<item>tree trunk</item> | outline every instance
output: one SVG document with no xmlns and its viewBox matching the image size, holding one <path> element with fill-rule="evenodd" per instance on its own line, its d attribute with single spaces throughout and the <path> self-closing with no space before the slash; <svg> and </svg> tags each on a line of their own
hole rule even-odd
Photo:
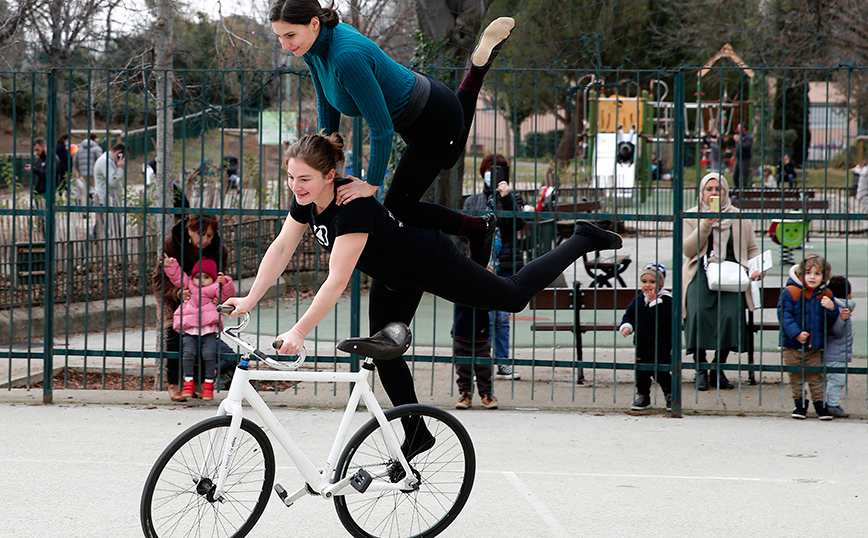
<svg viewBox="0 0 868 538">
<path fill-rule="evenodd" d="M 161 208 L 170 208 L 174 206 L 173 184 L 174 172 L 173 149 L 173 87 L 174 79 L 172 70 L 173 64 L 173 0 L 160 0 L 158 7 L 158 14 L 154 29 L 154 36 L 153 40 L 155 55 L 156 106 L 157 126 L 156 155 L 157 168 L 155 178 L 155 188 L 158 188 L 158 202 Z M 156 223 L 158 231 L 165 238 L 169 235 L 174 224 L 174 218 L 170 213 L 164 213 L 162 219 Z"/>
</svg>

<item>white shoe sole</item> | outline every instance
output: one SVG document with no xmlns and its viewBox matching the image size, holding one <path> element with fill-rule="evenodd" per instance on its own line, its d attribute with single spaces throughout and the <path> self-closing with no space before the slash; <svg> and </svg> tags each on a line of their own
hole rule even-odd
<svg viewBox="0 0 868 538">
<path fill-rule="evenodd" d="M 484 32 L 476 48 L 471 55 L 471 62 L 474 66 L 483 67 L 488 64 L 494 48 L 508 38 L 515 25 L 515 20 L 510 17 L 501 17 L 491 22 Z"/>
</svg>

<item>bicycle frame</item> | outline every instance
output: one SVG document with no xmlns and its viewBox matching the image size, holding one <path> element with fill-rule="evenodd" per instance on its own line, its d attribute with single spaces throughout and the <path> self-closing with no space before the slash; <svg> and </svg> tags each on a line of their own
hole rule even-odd
<svg viewBox="0 0 868 538">
<path fill-rule="evenodd" d="M 346 441 L 352 417 L 360 402 L 364 401 L 370 415 L 378 421 L 391 457 L 399 461 L 405 470 L 404 478 L 394 483 L 373 482 L 367 491 L 408 490 L 414 487 L 415 477 L 400 447 L 398 437 L 390 426 L 370 386 L 368 369 L 364 367 L 355 372 L 317 372 L 258 370 L 252 370 L 244 366 L 251 354 L 261 358 L 266 357 L 236 334 L 247 324 L 243 322 L 239 327 L 224 329 L 222 334 L 247 351 L 242 356 L 242 361 L 236 369 L 227 397 L 221 403 L 218 409 L 218 416 L 231 415 L 230 431 L 220 460 L 221 465 L 214 495 L 218 498 L 223 495 L 227 471 L 235 446 L 243 415 L 243 400 L 248 403 L 292 460 L 307 484 L 292 495 L 284 499 L 284 503 L 289 505 L 310 491 L 320 494 L 324 499 L 330 499 L 335 495 L 349 495 L 359 493 L 351 484 L 352 476 L 348 476 L 334 484 L 330 479 Z M 318 471 L 312 461 L 298 446 L 250 382 L 260 380 L 318 382 L 355 383 L 350 396 L 333 443 L 322 471 Z M 293 366 L 300 365 L 304 357 Z M 269 364 L 276 362 L 268 358 Z M 368 358 L 365 363 L 373 363 Z"/>
</svg>

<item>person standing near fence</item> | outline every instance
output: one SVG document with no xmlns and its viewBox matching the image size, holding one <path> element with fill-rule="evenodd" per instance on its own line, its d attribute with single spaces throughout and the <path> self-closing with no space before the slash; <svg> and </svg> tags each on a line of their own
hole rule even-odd
<svg viewBox="0 0 868 538">
<path fill-rule="evenodd" d="M 806 372 L 805 367 L 822 367 L 822 354 L 826 344 L 826 335 L 838 318 L 840 311 L 832 298 L 833 294 L 825 286 L 831 271 L 831 265 L 821 256 L 813 254 L 807 256 L 798 264 L 790 268 L 788 281 L 780 295 L 777 312 L 780 325 L 780 341 L 784 365 L 799 368 L 788 373 L 794 404 L 793 419 L 806 419 L 808 404 L 812 401 L 819 420 L 833 420 L 825 405 L 823 374 L 816 372 Z M 806 400 L 803 382 L 807 383 L 810 400 Z"/>
<path fill-rule="evenodd" d="M 498 18 L 487 27 L 471 57 L 471 67 L 455 94 L 438 80 L 412 71 L 394 61 L 374 43 L 351 26 L 341 22 L 333 4 L 324 8 L 315 0 L 278 0 L 272 4 L 269 18 L 283 48 L 303 59 L 309 68 L 317 97 L 319 130 L 328 135 L 338 131 L 341 115 L 364 118 L 370 130 L 370 157 L 366 176 L 341 186 L 336 203 L 343 204 L 358 198 L 373 196 L 383 183 L 391 152 L 393 135 L 398 132 L 407 144 L 396 167 L 383 203 L 399 220 L 419 226 L 438 229 L 450 235 L 463 236 L 469 240 L 471 258 L 481 265 L 487 264 L 496 221 L 495 217 L 466 215 L 437 204 L 419 202 L 442 169 L 451 169 L 463 153 L 484 78 L 500 48 L 514 27 L 515 21 L 508 17 Z"/>
<path fill-rule="evenodd" d="M 713 291 L 709 289 L 704 264 L 706 260 L 710 262 L 734 261 L 746 267 L 748 260 L 760 254 L 751 222 L 747 219 L 726 217 L 708 218 L 684 218 L 683 225 L 683 253 L 686 261 L 683 267 L 682 288 L 682 310 L 684 318 L 685 347 L 686 353 L 695 355 L 696 371 L 695 384 L 698 391 L 709 391 L 709 385 L 723 389 L 734 389 L 733 385 L 719 367 L 708 370 L 700 368 L 706 361 L 706 351 L 714 348 L 714 365 L 724 364 L 730 351 L 741 352 L 747 350 L 747 330 L 745 308 L 753 311 L 755 306 L 749 289 L 744 292 Z M 713 196 L 719 197 L 720 213 L 738 213 L 738 209 L 731 205 L 729 187 L 725 177 L 717 173 L 708 173 L 702 178 L 699 188 L 700 199 L 698 205 L 688 209 L 688 213 L 711 212 L 710 202 Z M 762 273 L 754 273 L 750 278 L 759 279 Z"/>
<path fill-rule="evenodd" d="M 71 160 L 70 151 L 68 146 L 69 138 L 69 134 L 63 133 L 58 139 L 56 144 L 55 151 L 59 160 L 59 165 L 57 175 L 59 180 L 58 187 L 60 186 L 63 181 L 68 180 L 68 173 L 70 172 Z"/>
<path fill-rule="evenodd" d="M 472 308 L 458 304 L 454 304 L 454 321 L 452 330 L 454 357 L 472 358 L 473 364 L 455 364 L 456 382 L 461 396 L 455 406 L 458 409 L 469 409 L 472 404 L 472 391 L 474 374 L 476 379 L 478 391 L 482 406 L 487 409 L 494 409 L 498 407 L 497 400 L 493 394 L 492 368 L 491 364 L 490 323 L 488 311 Z"/>
<path fill-rule="evenodd" d="M 219 233 L 219 221 L 215 216 L 194 214 L 174 226 L 169 237 L 165 241 L 163 250 L 160 254 L 152 275 L 152 289 L 161 309 L 160 319 L 163 331 L 158 338 L 158 349 L 167 352 L 178 353 L 181 347 L 180 334 L 173 326 L 174 314 L 181 303 L 190 299 L 190 292 L 172 284 L 171 279 L 164 273 L 163 262 L 165 255 L 178 260 L 185 273 L 189 274 L 200 259 L 206 257 L 216 261 L 219 271 L 226 271 L 229 263 L 229 250 L 222 242 Z M 179 357 L 165 357 L 167 388 L 170 398 L 174 401 L 185 401 L 179 389 L 181 382 L 181 371 Z M 232 349 L 224 344 L 223 352 L 232 353 Z"/>
<path fill-rule="evenodd" d="M 640 274 L 640 284 L 641 292 L 630 304 L 624 314 L 619 330 L 624 338 L 634 334 L 634 343 L 636 347 L 636 365 L 655 365 L 655 370 L 637 369 L 635 374 L 636 396 L 631 409 L 638 411 L 648 409 L 651 404 L 651 393 L 652 379 L 656 379 L 664 395 L 666 411 L 671 411 L 671 374 L 668 369 L 671 364 L 672 334 L 672 297 L 670 292 L 663 289 L 666 269 L 662 264 L 647 264 Z"/>
<path fill-rule="evenodd" d="M 103 153 L 102 149 L 98 143 L 98 139 L 96 134 L 92 134 L 87 138 L 83 139 L 79 144 L 78 152 L 73 157 L 73 162 L 74 168 L 84 180 L 86 184 L 86 188 L 90 189 L 94 187 L 93 181 L 96 162 Z"/>
<path fill-rule="evenodd" d="M 827 288 L 833 293 L 833 299 L 840 310 L 840 315 L 833 325 L 827 339 L 826 348 L 823 354 L 823 360 L 826 367 L 846 368 L 847 364 L 852 361 L 853 349 L 853 330 L 851 318 L 856 305 L 852 298 L 850 281 L 843 276 L 833 276 L 829 281 Z M 825 377 L 825 392 L 824 397 L 827 411 L 834 417 L 845 418 L 849 416 L 842 406 L 842 393 L 846 385 L 847 372 L 837 373 L 828 372 Z"/>
<path fill-rule="evenodd" d="M 32 173 L 31 188 L 32 192 L 38 195 L 43 195 L 46 193 L 48 184 L 47 177 L 48 168 L 47 163 L 48 154 L 46 141 L 41 138 L 36 138 L 33 144 L 33 151 L 36 157 L 36 161 L 34 165 L 26 164 L 23 169 L 27 172 Z M 55 171 L 59 171 L 60 167 L 59 158 L 54 154 L 55 164 Z"/>
<path fill-rule="evenodd" d="M 739 124 L 736 128 L 736 133 L 732 136 L 736 143 L 735 158 L 736 162 L 733 173 L 733 184 L 735 189 L 746 188 L 750 188 L 752 184 L 751 167 L 753 138 L 746 126 Z"/>
<path fill-rule="evenodd" d="M 117 142 L 110 151 L 102 154 L 96 161 L 94 165 L 94 183 L 93 198 L 94 206 L 122 206 L 124 201 L 125 160 L 125 145 Z M 96 215 L 96 223 L 93 230 L 92 238 L 107 239 L 111 237 L 123 237 L 122 215 L 108 212 L 101 212 Z"/>
<path fill-rule="evenodd" d="M 232 278 L 217 270 L 217 264 L 213 259 L 205 257 L 195 263 L 189 275 L 182 271 L 176 259 L 164 254 L 163 267 L 172 284 L 189 292 L 189 300 L 179 305 L 173 316 L 173 329 L 183 335 L 182 357 L 184 380 L 181 396 L 185 398 L 193 397 L 195 390 L 194 375 L 199 364 L 196 358 L 201 358 L 202 374 L 202 400 L 213 400 L 215 386 L 214 382 L 217 370 L 219 335 L 222 328 L 222 319 L 217 310 L 217 305 L 237 294 Z"/>
<path fill-rule="evenodd" d="M 524 206 L 524 201 L 520 194 L 513 192 L 509 182 L 510 170 L 508 161 L 501 155 L 488 154 L 482 158 L 479 170 L 483 180 L 483 192 L 472 195 L 465 200 L 464 211 L 521 211 Z M 498 276 L 511 277 L 524 266 L 522 252 L 516 248 L 516 234 L 525 228 L 525 218 L 511 216 L 497 217 L 497 229 L 489 266 Z M 490 316 L 492 327 L 491 334 L 492 346 L 496 363 L 496 376 L 501 379 L 520 379 L 520 374 L 508 363 L 510 355 L 510 312 L 491 311 Z"/>
</svg>

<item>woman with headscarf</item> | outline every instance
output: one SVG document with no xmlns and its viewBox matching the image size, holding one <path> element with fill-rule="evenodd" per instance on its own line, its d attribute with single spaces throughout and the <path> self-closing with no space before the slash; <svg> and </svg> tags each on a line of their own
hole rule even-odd
<svg viewBox="0 0 868 538">
<path fill-rule="evenodd" d="M 697 390 L 704 391 L 714 386 L 724 389 L 734 388 L 718 365 L 725 363 L 730 351 L 741 352 L 747 349 L 747 331 L 745 309 L 755 310 L 749 287 L 746 292 L 731 292 L 713 291 L 709 289 L 704 265 L 706 255 L 708 262 L 734 261 L 747 268 L 749 260 L 760 254 L 751 222 L 739 217 L 733 218 L 722 214 L 740 212 L 731 204 L 729 186 L 725 177 L 718 173 L 709 173 L 702 178 L 699 189 L 699 205 L 686 210 L 690 212 L 712 212 L 711 197 L 719 197 L 720 217 L 684 219 L 683 251 L 686 261 L 683 267 L 682 284 L 682 310 L 685 320 L 686 352 L 695 354 Z M 713 369 L 701 369 L 706 360 L 706 350 L 715 350 Z M 752 279 L 760 278 L 762 273 L 754 272 Z"/>
</svg>

